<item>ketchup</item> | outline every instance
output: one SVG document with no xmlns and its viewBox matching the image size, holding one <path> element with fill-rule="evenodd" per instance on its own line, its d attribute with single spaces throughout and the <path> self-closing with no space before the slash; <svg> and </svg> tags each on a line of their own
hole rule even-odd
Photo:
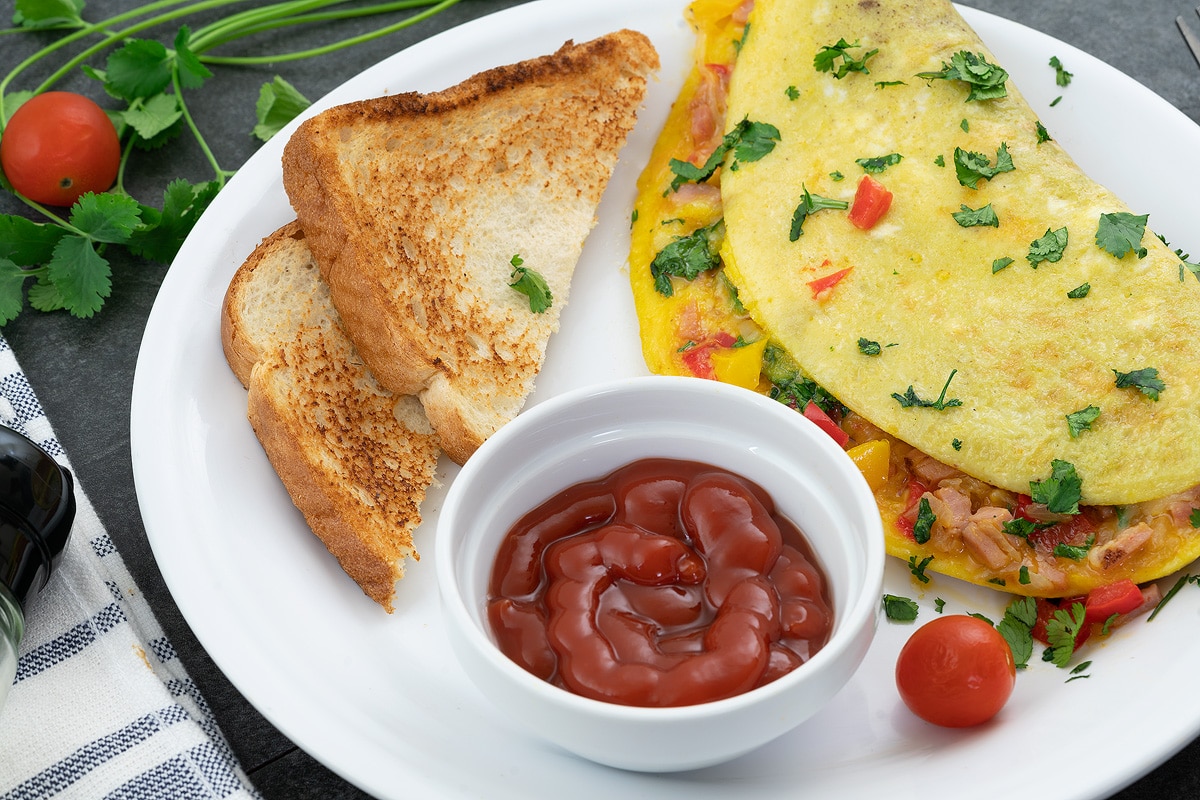
<svg viewBox="0 0 1200 800">
<path fill-rule="evenodd" d="M 488 619 L 499 647 L 511 659 L 536 676 L 584 697 L 633 706 L 682 706 L 727 698 L 769 683 L 804 663 L 828 641 L 833 624 L 825 578 L 799 528 L 777 513 L 769 495 L 756 484 L 721 468 L 691 461 L 657 458 L 636 461 L 600 479 L 570 486 L 520 519 L 501 542 L 489 582 Z"/>
</svg>

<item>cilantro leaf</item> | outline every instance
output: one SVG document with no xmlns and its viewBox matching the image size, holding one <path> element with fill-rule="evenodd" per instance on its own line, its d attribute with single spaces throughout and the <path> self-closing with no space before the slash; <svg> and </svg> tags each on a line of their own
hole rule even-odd
<svg viewBox="0 0 1200 800">
<path fill-rule="evenodd" d="M 990 203 L 978 209 L 972 209 L 964 204 L 960 204 L 961 211 L 952 213 L 953 219 L 962 227 L 984 226 L 999 227 L 999 219 Z"/>
<path fill-rule="evenodd" d="M 1097 406 L 1090 405 L 1083 409 L 1067 414 L 1066 417 L 1071 438 L 1077 438 L 1084 430 L 1090 430 L 1092 424 L 1099 416 L 1101 411 Z"/>
<path fill-rule="evenodd" d="M 931 535 L 932 524 L 936 521 L 936 516 L 932 510 L 929 501 L 927 497 L 922 497 L 919 502 L 918 507 L 918 513 L 913 527 L 914 539 L 918 544 L 924 544 L 928 542 Z"/>
<path fill-rule="evenodd" d="M 656 291 L 663 296 L 669 297 L 674 294 L 670 276 L 677 276 L 689 281 L 693 280 L 700 274 L 720 265 L 719 249 L 724 233 L 723 221 L 719 221 L 696 230 L 690 235 L 678 237 L 662 249 L 651 262 L 650 267 Z"/>
<path fill-rule="evenodd" d="M 934 555 L 927 556 L 918 563 L 916 554 L 909 557 L 908 563 L 910 571 L 915 578 L 922 583 L 929 583 L 931 579 L 925 574 L 925 570 L 929 564 L 934 560 Z"/>
<path fill-rule="evenodd" d="M 118 115 L 142 140 L 149 141 L 169 131 L 182 119 L 183 113 L 178 97 L 172 94 L 158 93 L 146 99 L 140 98 L 131 102 L 128 108 Z"/>
<path fill-rule="evenodd" d="M 1067 297 L 1071 299 L 1084 299 L 1090 292 L 1091 287 L 1089 282 L 1085 282 L 1079 286 L 1067 292 Z"/>
<path fill-rule="evenodd" d="M 30 276 L 30 272 L 23 269 L 10 259 L 0 257 L 0 325 L 6 324 L 18 316 L 22 308 L 24 295 L 23 290 L 25 281 Z"/>
<path fill-rule="evenodd" d="M 61 28 L 79 28 L 85 25 L 81 15 L 84 7 L 84 0 L 16 0 L 13 25 L 28 29 Z"/>
<path fill-rule="evenodd" d="M 1000 271 L 1014 263 L 1014 259 L 1007 257 L 1002 257 L 994 260 L 992 266 L 992 275 Z"/>
<path fill-rule="evenodd" d="M 0 215 L 0 258 L 10 259 L 18 265 L 29 266 L 44 263 L 52 257 L 54 247 L 67 231 L 59 226 L 51 224 L 40 224 L 21 216 L 11 215 Z"/>
<path fill-rule="evenodd" d="M 1068 609 L 1057 609 L 1047 622 L 1046 631 L 1047 639 L 1050 645 L 1044 658 L 1062 669 L 1066 667 L 1075 650 L 1077 638 L 1084 625 L 1085 617 L 1084 603 L 1076 602 Z"/>
<path fill-rule="evenodd" d="M 873 174 L 878 174 L 884 171 L 889 167 L 900 163 L 903 157 L 899 154 L 894 152 L 889 154 L 881 156 L 866 158 L 861 158 L 854 160 L 866 173 Z"/>
<path fill-rule="evenodd" d="M 1055 263 L 1062 259 L 1068 240 L 1068 232 L 1066 226 L 1055 230 L 1047 229 L 1046 233 L 1038 239 L 1031 242 L 1029 251 L 1026 258 L 1035 270 L 1041 262 Z"/>
<path fill-rule="evenodd" d="M 1135 252 L 1140 260 L 1147 255 L 1148 250 L 1141 245 L 1149 215 L 1137 215 L 1127 212 L 1116 212 L 1109 214 L 1101 214 L 1095 238 L 1096 244 L 1118 259 L 1122 258 L 1130 252 Z"/>
<path fill-rule="evenodd" d="M 873 49 L 864 53 L 860 59 L 853 58 L 847 51 L 861 47 L 859 40 L 849 43 L 841 37 L 836 44 L 823 46 L 814 57 L 813 62 L 814 68 L 819 72 L 832 72 L 834 79 L 841 79 L 852 71 L 867 74 L 871 71 L 867 68 L 867 61 L 878 53 L 878 49 Z M 834 65 L 840 59 L 842 63 Z"/>
<path fill-rule="evenodd" d="M 167 264 L 173 259 L 192 228 L 221 188 L 216 181 L 193 185 L 182 179 L 177 179 L 169 184 L 163 195 L 163 210 L 159 210 L 145 205 L 140 206 L 143 224 L 135 229 L 126 246 L 136 255 Z"/>
<path fill-rule="evenodd" d="M 915 601 L 909 598 L 885 593 L 882 599 L 885 615 L 890 621 L 907 622 L 913 621 L 918 617 L 919 608 Z"/>
<path fill-rule="evenodd" d="M 860 337 L 857 342 L 858 349 L 863 355 L 872 356 L 881 355 L 882 349 L 879 342 Z"/>
<path fill-rule="evenodd" d="M 970 87 L 966 102 L 1001 98 L 1007 96 L 1006 82 L 1009 74 L 999 66 L 988 63 L 983 55 L 959 50 L 951 58 L 949 63 L 943 62 L 941 71 L 917 73 L 917 77 L 931 81 L 939 79 L 962 81 Z"/>
<path fill-rule="evenodd" d="M 1158 377 L 1158 372 L 1156 368 L 1144 368 L 1125 373 L 1113 370 L 1116 377 L 1115 384 L 1117 388 L 1135 388 L 1154 401 L 1158 401 L 1160 392 L 1164 391 L 1166 387 L 1165 383 Z"/>
<path fill-rule="evenodd" d="M 71 209 L 70 223 L 91 241 L 98 242 L 122 244 L 129 240 L 132 233 L 140 221 L 140 208 L 137 202 L 129 196 L 110 193 L 97 194 L 87 193 L 81 197 Z"/>
<path fill-rule="evenodd" d="M 795 209 L 792 217 L 789 235 L 789 241 L 796 242 L 803 233 L 803 225 L 809 215 L 817 211 L 830 209 L 841 210 L 847 209 L 850 204 L 846 201 L 833 199 L 811 194 L 802 183 L 803 198 Z"/>
<path fill-rule="evenodd" d="M 675 191 L 685 182 L 705 182 L 720 167 L 729 151 L 734 150 L 735 159 L 730 166 L 730 170 L 736 170 L 739 161 L 753 162 L 759 160 L 772 151 L 780 136 L 778 128 L 768 123 L 753 122 L 745 117 L 723 137 L 722 141 L 708 158 L 703 166 L 699 167 L 687 161 L 672 158 L 668 164 L 675 175 L 667 192 Z"/>
<path fill-rule="evenodd" d="M 272 81 L 262 85 L 256 105 L 256 113 L 257 123 L 253 130 L 254 135 L 263 141 L 267 141 L 311 105 L 310 101 L 306 98 L 291 84 L 277 74 Z"/>
<path fill-rule="evenodd" d="M 520 257 L 515 255 L 511 262 L 514 267 L 510 275 L 510 286 L 527 297 L 530 311 L 540 314 L 551 308 L 553 297 L 548 285 L 543 276 L 537 272 L 521 265 Z"/>
<path fill-rule="evenodd" d="M 1078 514 L 1082 482 L 1075 469 L 1074 465 L 1064 460 L 1054 459 L 1051 464 L 1051 475 L 1048 479 L 1030 482 L 1030 496 L 1034 502 L 1044 504 L 1051 513 L 1068 514 Z"/>
<path fill-rule="evenodd" d="M 55 248 L 52 259 L 47 264 L 46 279 L 52 285 L 61 302 L 61 306 L 77 317 L 90 318 L 100 309 L 111 291 L 111 271 L 108 261 L 98 253 L 89 240 L 81 236 L 69 235 L 62 238 Z"/>
<path fill-rule="evenodd" d="M 1073 77 L 1073 73 L 1067 71 L 1057 56 L 1052 56 L 1049 60 L 1049 65 L 1056 70 L 1056 84 L 1061 87 L 1065 87 L 1069 85 Z"/>
<path fill-rule="evenodd" d="M 186 89 L 200 88 L 207 79 L 212 77 L 212 73 L 191 50 L 189 46 L 190 32 L 188 26 L 182 26 L 174 39 L 174 59 L 181 86 Z"/>
<path fill-rule="evenodd" d="M 1072 545 L 1060 542 L 1053 547 L 1053 555 L 1079 561 L 1087 557 L 1088 552 L 1094 544 L 1095 540 L 1094 535 L 1090 535 L 1084 545 Z"/>
<path fill-rule="evenodd" d="M 1008 644 L 1013 654 L 1015 665 L 1018 669 L 1026 668 L 1033 651 L 1033 642 L 1032 629 L 1036 622 L 1037 612 L 1036 601 L 1029 596 L 1013 600 L 1006 608 L 1004 616 L 996 626 L 997 630 Z"/>
<path fill-rule="evenodd" d="M 1015 166 L 1007 149 L 1007 142 L 1002 142 L 996 153 L 996 162 L 994 166 L 988 157 L 978 152 L 964 150 L 956 146 L 953 159 L 957 177 L 961 185 L 974 189 L 978 188 L 978 182 L 982 179 L 989 180 L 998 174 L 1015 170 Z"/>
<path fill-rule="evenodd" d="M 171 84 L 173 59 L 167 48 L 158 41 L 145 39 L 132 39 L 109 55 L 106 64 L 106 91 L 119 98 L 127 100 L 150 97 L 162 92 Z"/>
<path fill-rule="evenodd" d="M 1047 141 L 1051 141 L 1051 137 L 1047 130 L 1041 122 L 1037 120 L 1036 125 L 1037 144 L 1041 144 Z"/>
<path fill-rule="evenodd" d="M 939 411 L 947 408 L 961 406 L 963 402 L 959 399 L 946 399 L 945 396 L 951 381 L 957 372 L 955 368 L 950 374 L 937 400 L 926 400 L 919 397 L 914 391 L 914 387 L 910 385 L 904 394 L 895 393 L 891 395 L 903 408 L 916 407 L 928 407 Z"/>
</svg>

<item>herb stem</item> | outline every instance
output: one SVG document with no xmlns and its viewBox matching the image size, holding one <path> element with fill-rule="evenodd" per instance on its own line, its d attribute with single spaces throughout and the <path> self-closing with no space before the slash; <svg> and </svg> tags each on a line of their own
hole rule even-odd
<svg viewBox="0 0 1200 800">
<path fill-rule="evenodd" d="M 172 69 L 172 84 L 179 103 L 179 107 L 186 124 L 214 171 L 216 181 L 219 187 L 223 187 L 227 178 L 234 173 L 222 169 L 203 135 L 196 124 L 189 110 L 183 94 L 183 88 L 180 81 L 178 69 Z"/>
<path fill-rule="evenodd" d="M 253 9 L 230 16 L 196 31 L 191 37 L 190 44 L 193 52 L 201 53 L 239 38 L 282 27 L 363 17 L 407 9 L 433 5 L 437 0 L 403 0 L 358 8 L 324 11 L 318 10 L 328 6 L 340 4 L 344 0 L 311 0 L 307 2 L 292 1 L 258 9 Z M 316 13 L 301 13 L 311 9 Z"/>
</svg>

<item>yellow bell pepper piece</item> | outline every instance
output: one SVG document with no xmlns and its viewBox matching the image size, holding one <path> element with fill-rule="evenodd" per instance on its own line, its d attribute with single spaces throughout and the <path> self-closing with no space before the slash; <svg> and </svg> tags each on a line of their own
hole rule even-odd
<svg viewBox="0 0 1200 800">
<path fill-rule="evenodd" d="M 768 342 L 765 336 L 756 341 L 737 348 L 721 349 L 712 352 L 711 361 L 716 377 L 721 382 L 735 385 L 750 389 L 756 389 L 759 384 L 763 353 Z"/>
<path fill-rule="evenodd" d="M 884 486 L 889 476 L 890 454 L 890 443 L 885 439 L 875 439 L 856 446 L 847 451 L 849 456 L 862 473 L 872 491 L 877 491 Z"/>
</svg>

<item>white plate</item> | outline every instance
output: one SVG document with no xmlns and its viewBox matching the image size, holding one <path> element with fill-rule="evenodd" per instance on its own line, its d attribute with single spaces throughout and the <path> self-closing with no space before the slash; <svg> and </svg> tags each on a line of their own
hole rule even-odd
<svg viewBox="0 0 1200 800">
<path fill-rule="evenodd" d="M 1131 625 L 1089 652 L 1091 678 L 1065 684 L 1067 673 L 1037 661 L 1020 677 L 1012 699 L 995 723 L 963 733 L 936 729 L 917 721 L 900 705 L 891 679 L 895 656 L 911 627 L 885 624 L 860 672 L 829 708 L 791 734 L 738 761 L 698 773 L 653 777 L 600 768 L 538 742 L 499 715 L 458 669 L 440 626 L 431 537 L 441 492 L 430 495 L 417 544 L 425 559 L 399 585 L 398 611 L 390 617 L 364 596 L 305 526 L 267 462 L 245 418 L 245 394 L 223 361 L 218 328 L 219 304 L 232 273 L 261 237 L 291 218 L 278 163 L 287 132 L 276 137 L 247 163 L 200 221 L 170 270 L 149 320 L 137 367 L 132 406 L 132 455 L 146 529 L 166 582 L 203 646 L 244 695 L 290 738 L 341 775 L 379 797 L 634 797 L 687 798 L 722 797 L 957 798 L 968 785 L 975 800 L 1006 799 L 1019 787 L 1058 800 L 1105 797 L 1168 757 L 1200 732 L 1199 637 L 1200 591 L 1186 590 L 1152 623 Z M 542 0 L 472 22 L 399 53 L 343 85 L 313 108 L 384 93 L 443 88 L 479 70 L 552 51 L 569 37 L 581 41 L 623 26 L 643 30 L 659 49 L 664 67 L 609 187 L 535 395 L 535 401 L 587 382 L 643 372 L 625 266 L 634 182 L 687 68 L 693 35 L 682 21 L 683 0 Z M 1191 212 L 1200 165 L 1179 155 L 1200 152 L 1200 129 L 1155 94 L 1079 50 L 1009 21 L 963 9 L 1055 136 L 1088 172 L 1110 185 L 1179 247 L 1200 251 Z M 999 612 L 1000 596 L 939 577 L 922 593 L 901 564 L 889 565 L 888 590 L 922 599 L 922 620 L 931 618 L 934 596 L 946 599 L 948 611 Z M 1054 85 L 1048 57 L 1058 55 L 1076 77 L 1065 91 Z M 453 479 L 453 467 L 443 462 L 442 480 Z"/>
</svg>

